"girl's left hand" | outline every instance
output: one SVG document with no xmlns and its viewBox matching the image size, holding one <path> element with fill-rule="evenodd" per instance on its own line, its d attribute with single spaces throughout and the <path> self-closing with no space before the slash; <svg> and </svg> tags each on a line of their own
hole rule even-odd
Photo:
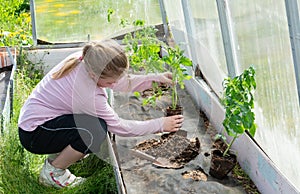
<svg viewBox="0 0 300 194">
<path fill-rule="evenodd" d="M 182 126 L 184 119 L 183 115 L 176 115 L 172 116 L 164 117 L 163 127 L 163 131 L 166 132 L 174 132 L 179 130 Z"/>
</svg>

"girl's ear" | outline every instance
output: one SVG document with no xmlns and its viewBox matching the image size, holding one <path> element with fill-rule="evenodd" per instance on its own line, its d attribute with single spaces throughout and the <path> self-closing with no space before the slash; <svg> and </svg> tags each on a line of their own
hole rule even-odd
<svg viewBox="0 0 300 194">
<path fill-rule="evenodd" d="M 93 81 L 94 80 L 97 84 L 98 81 L 98 78 L 95 73 L 90 71 L 89 74 L 89 75 Z"/>
<path fill-rule="evenodd" d="M 89 72 L 89 76 L 94 80 L 96 76 L 95 73 L 94 73 L 90 71 Z"/>
</svg>

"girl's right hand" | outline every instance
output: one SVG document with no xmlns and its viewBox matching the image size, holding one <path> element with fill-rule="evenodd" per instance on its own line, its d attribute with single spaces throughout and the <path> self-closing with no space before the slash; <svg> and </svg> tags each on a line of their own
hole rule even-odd
<svg viewBox="0 0 300 194">
<path fill-rule="evenodd" d="M 176 115 L 172 116 L 164 117 L 163 130 L 165 132 L 174 132 L 179 130 L 182 126 L 183 121 L 184 119 L 183 115 Z"/>
</svg>

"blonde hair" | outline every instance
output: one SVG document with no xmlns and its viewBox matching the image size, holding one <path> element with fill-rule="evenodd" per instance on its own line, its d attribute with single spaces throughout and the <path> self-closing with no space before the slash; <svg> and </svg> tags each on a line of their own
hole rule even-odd
<svg viewBox="0 0 300 194">
<path fill-rule="evenodd" d="M 61 68 L 56 72 L 52 74 L 52 79 L 59 79 L 65 76 L 71 72 L 83 59 L 85 67 L 88 72 L 93 72 L 98 78 L 117 77 L 121 76 L 128 68 L 128 60 L 124 50 L 122 48 L 116 41 L 110 39 L 99 42 L 93 42 L 84 46 L 82 56 L 81 58 L 71 58 L 66 61 L 62 68 Z"/>
</svg>

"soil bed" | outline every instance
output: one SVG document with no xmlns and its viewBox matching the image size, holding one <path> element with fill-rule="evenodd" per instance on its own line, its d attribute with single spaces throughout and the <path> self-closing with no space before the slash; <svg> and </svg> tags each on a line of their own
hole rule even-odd
<svg viewBox="0 0 300 194">
<path fill-rule="evenodd" d="M 135 149 L 142 151 L 154 157 L 158 158 L 164 158 L 168 160 L 172 164 L 173 164 L 179 168 L 183 167 L 187 163 L 194 159 L 198 155 L 200 151 L 200 143 L 197 137 L 190 140 L 180 133 L 170 133 L 161 135 L 159 139 L 152 139 L 146 140 L 136 145 L 134 148 Z"/>
<path fill-rule="evenodd" d="M 195 107 L 191 98 L 184 90 L 179 90 L 179 96 L 180 102 L 183 106 L 184 123 L 179 133 L 165 133 L 149 135 L 142 137 L 122 137 L 116 136 L 117 151 L 124 184 L 128 194 L 143 193 L 230 193 L 234 194 L 245 193 L 249 193 L 243 188 L 243 184 L 231 174 L 223 180 L 218 180 L 208 175 L 211 156 L 211 150 L 213 143 L 213 138 L 216 132 L 203 113 Z M 165 108 L 170 105 L 170 98 L 163 96 L 157 103 L 157 107 L 141 107 L 141 99 L 134 97 L 133 94 L 115 93 L 115 109 L 121 118 L 139 120 L 145 120 L 153 118 L 163 117 Z M 170 161 L 182 165 L 181 169 L 159 168 L 155 167 L 151 161 L 140 158 L 130 153 L 133 148 L 155 157 L 165 157 Z"/>
</svg>

